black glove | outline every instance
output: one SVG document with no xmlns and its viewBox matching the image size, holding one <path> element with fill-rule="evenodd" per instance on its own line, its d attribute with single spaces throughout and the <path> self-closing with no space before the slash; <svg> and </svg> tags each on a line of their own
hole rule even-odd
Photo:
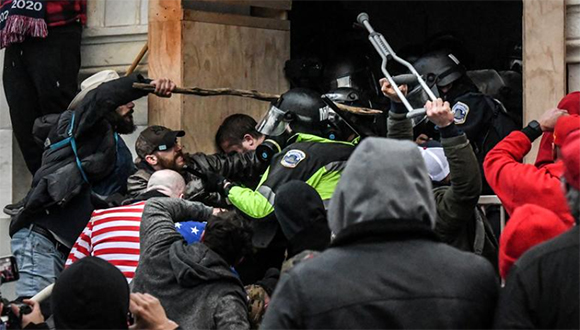
<svg viewBox="0 0 580 330">
<path fill-rule="evenodd" d="M 218 174 L 211 172 L 206 172 L 203 179 L 205 188 L 204 186 L 206 192 L 217 192 L 223 196 L 227 196 L 227 193 L 225 187 L 232 184 L 222 176 Z"/>
</svg>

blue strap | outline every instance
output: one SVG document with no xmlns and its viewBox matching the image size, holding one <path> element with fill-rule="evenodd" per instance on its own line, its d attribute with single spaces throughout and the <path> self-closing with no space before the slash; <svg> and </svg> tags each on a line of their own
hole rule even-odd
<svg viewBox="0 0 580 330">
<path fill-rule="evenodd" d="M 57 149 L 58 149 L 66 145 L 70 144 L 71 137 L 64 139 L 56 143 L 50 145 L 50 149 L 54 150 Z"/>
<path fill-rule="evenodd" d="M 52 150 L 58 149 L 66 145 L 70 144 L 74 154 L 77 166 L 80 172 L 82 177 L 85 182 L 89 183 L 88 177 L 82 167 L 82 164 L 79 158 L 75 139 L 74 138 L 73 133 L 75 118 L 75 113 L 73 112 L 67 133 L 68 137 L 50 146 Z M 115 134 L 115 139 L 117 139 L 116 132 Z"/>
<path fill-rule="evenodd" d="M 88 177 L 87 176 L 84 170 L 83 170 L 81 162 L 78 156 L 76 144 L 74 137 L 71 137 L 70 140 L 72 149 L 75 156 L 76 162 L 82 176 L 85 182 L 89 183 Z"/>
</svg>

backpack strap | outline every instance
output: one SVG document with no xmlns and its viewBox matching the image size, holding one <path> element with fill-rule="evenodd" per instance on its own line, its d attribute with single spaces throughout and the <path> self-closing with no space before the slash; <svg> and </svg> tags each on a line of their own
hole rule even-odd
<svg viewBox="0 0 580 330">
<path fill-rule="evenodd" d="M 88 178 L 83 168 L 82 169 L 82 164 L 78 155 L 78 151 L 75 139 L 73 133 L 75 118 L 75 113 L 73 112 L 67 133 L 68 137 L 56 143 L 50 145 L 50 150 L 55 150 L 63 147 L 70 144 L 72 150 L 74 154 L 76 163 L 82 177 L 85 182 L 89 183 Z M 117 139 L 116 134 L 115 137 Z"/>
</svg>

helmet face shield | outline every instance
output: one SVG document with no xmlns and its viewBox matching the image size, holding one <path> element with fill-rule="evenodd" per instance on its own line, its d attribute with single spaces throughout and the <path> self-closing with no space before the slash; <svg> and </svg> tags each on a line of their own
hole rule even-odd
<svg viewBox="0 0 580 330">
<path fill-rule="evenodd" d="M 285 117 L 286 112 L 272 105 L 268 112 L 266 113 L 256 127 L 256 130 L 262 134 L 270 136 L 278 136 L 282 134 L 287 129 L 288 123 Z"/>
</svg>

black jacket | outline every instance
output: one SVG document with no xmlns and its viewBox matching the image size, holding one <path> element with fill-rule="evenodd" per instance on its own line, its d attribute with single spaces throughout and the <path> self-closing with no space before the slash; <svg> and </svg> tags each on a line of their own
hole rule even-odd
<svg viewBox="0 0 580 330">
<path fill-rule="evenodd" d="M 247 186 L 255 183 L 266 169 L 268 164 L 259 160 L 254 151 L 241 154 L 239 153 L 206 155 L 202 153 L 188 154 L 184 155 L 187 165 L 182 174 L 187 184 L 184 198 L 191 201 L 199 201 L 205 204 L 220 207 L 227 207 L 225 201 L 219 194 L 206 191 L 204 177 L 209 172 L 220 175 L 231 181 L 241 183 Z M 135 197 L 145 192 L 149 179 L 155 170 L 145 162 L 137 163 L 138 171 L 129 177 L 127 181 L 127 189 L 130 197 Z"/>
<path fill-rule="evenodd" d="M 51 213 L 62 213 L 60 223 L 49 229 L 59 235 L 71 236 L 73 242 L 84 227 L 90 216 L 90 186 L 94 186 L 107 179 L 114 173 L 117 157 L 117 151 L 114 130 L 105 117 L 119 106 L 146 95 L 146 92 L 132 88 L 133 82 L 146 81 L 141 76 L 133 75 L 105 83 L 88 93 L 76 109 L 63 112 L 48 137 L 47 142 L 53 145 L 67 138 L 73 117 L 72 133 L 75 139 L 82 168 L 88 177 L 89 183 L 85 182 L 78 167 L 72 148 L 67 144 L 60 148 L 47 148 L 43 155 L 42 166 L 34 175 L 31 189 L 25 198 L 25 205 L 23 211 L 13 219 L 10 228 L 10 235 L 34 222 L 43 217 L 47 210 Z M 43 226 L 47 227 L 58 220 L 48 219 Z M 76 222 L 72 227 L 80 229 L 76 233 L 70 232 L 71 222 Z M 69 212 L 69 208 L 78 209 L 78 212 Z M 89 203 L 83 207 L 76 204 Z M 60 233 L 61 228 L 67 233 Z"/>
<path fill-rule="evenodd" d="M 502 329 L 579 329 L 580 325 L 579 302 L 579 240 L 580 230 L 576 225 L 573 229 L 549 241 L 532 248 L 521 257 L 512 268 L 506 282 L 506 287 L 502 289 L 500 301 L 498 305 L 495 320 L 495 328 Z"/>
<path fill-rule="evenodd" d="M 492 267 L 482 259 L 439 242 L 433 232 L 425 225 L 408 221 L 394 222 L 377 220 L 358 224 L 346 229 L 336 239 L 331 248 L 310 260 L 299 264 L 280 280 L 262 325 L 262 329 L 324 329 L 401 328 L 414 329 L 453 328 L 489 328 L 492 322 L 497 290 Z"/>
<path fill-rule="evenodd" d="M 263 329 L 338 328 L 410 328 L 485 328 L 491 326 L 497 293 L 497 284 L 492 266 L 481 257 L 461 251 L 439 241 L 434 233 L 435 204 L 431 191 L 431 184 L 419 151 L 412 142 L 367 137 L 355 150 L 348 162 L 332 198 L 329 209 L 329 224 L 332 231 L 337 235 L 330 248 L 310 260 L 301 262 L 282 277 L 273 296 L 262 324 Z"/>
<path fill-rule="evenodd" d="M 241 282 L 223 258 L 202 243 L 187 244 L 183 237 L 175 228 L 175 222 L 185 221 L 191 219 L 207 220 L 212 215 L 212 208 L 199 203 L 169 198 L 155 198 L 149 200 L 145 206 L 141 222 L 140 233 L 141 255 L 132 285 L 134 292 L 147 292 L 159 299 L 169 318 L 179 324 L 182 329 L 249 329 L 246 294 Z"/>
<path fill-rule="evenodd" d="M 445 185 L 433 189 L 433 194 L 436 202 L 437 216 L 435 231 L 442 241 L 464 251 L 473 252 L 486 258 L 497 270 L 498 260 L 498 242 L 485 216 L 477 207 L 481 191 L 482 183 L 478 165 L 478 161 L 468 140 L 465 133 L 460 132 L 449 126 L 455 136 L 445 137 L 440 140 L 449 164 L 451 185 Z M 396 139 L 407 140 L 412 139 L 412 124 L 410 119 L 406 119 L 405 116 L 391 111 L 388 121 L 389 130 L 388 137 Z M 395 103 L 394 108 L 399 107 Z"/>
</svg>

